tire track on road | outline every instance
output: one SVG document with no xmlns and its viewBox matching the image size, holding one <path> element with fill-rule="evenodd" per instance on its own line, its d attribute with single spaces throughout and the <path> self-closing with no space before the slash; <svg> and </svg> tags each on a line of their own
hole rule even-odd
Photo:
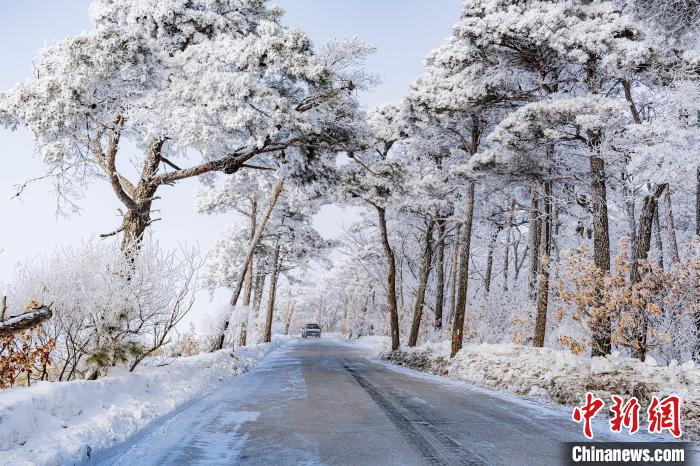
<svg viewBox="0 0 700 466">
<path fill-rule="evenodd" d="M 440 465 L 444 464 L 477 465 L 482 465 L 486 464 L 483 460 L 442 432 L 438 428 L 415 413 L 399 402 L 393 402 L 354 368 L 345 363 L 342 365 L 367 393 L 398 429 L 411 445 L 415 447 L 425 460 L 431 464 Z M 446 458 L 442 455 L 438 451 L 420 430 L 419 427 L 429 432 L 449 454 L 450 458 Z"/>
</svg>

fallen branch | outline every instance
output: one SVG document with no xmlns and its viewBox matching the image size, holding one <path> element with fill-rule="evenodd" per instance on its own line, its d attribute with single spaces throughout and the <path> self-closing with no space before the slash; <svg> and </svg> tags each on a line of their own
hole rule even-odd
<svg viewBox="0 0 700 466">
<path fill-rule="evenodd" d="M 34 309 L 22 314 L 0 321 L 0 337 L 11 335 L 36 326 L 52 317 L 52 312 L 49 306 L 41 306 L 41 307 Z"/>
</svg>

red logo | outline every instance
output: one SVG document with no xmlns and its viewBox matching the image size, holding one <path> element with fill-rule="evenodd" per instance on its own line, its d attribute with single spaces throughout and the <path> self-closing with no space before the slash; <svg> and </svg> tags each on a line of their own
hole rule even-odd
<svg viewBox="0 0 700 466">
<path fill-rule="evenodd" d="M 675 438 L 679 438 L 683 434 L 680 425 L 680 398 L 675 395 L 671 395 L 660 401 L 656 396 L 652 397 L 651 403 L 647 411 L 649 424 L 648 429 L 649 433 L 659 433 L 667 429 Z"/>
<path fill-rule="evenodd" d="M 575 422 L 579 423 L 583 420 L 584 424 L 583 431 L 586 438 L 592 439 L 593 435 L 591 425 L 591 420 L 604 405 L 604 402 L 600 399 L 594 397 L 591 393 L 586 393 L 586 404 L 582 407 L 576 407 L 573 412 L 572 417 Z"/>
<path fill-rule="evenodd" d="M 635 434 L 639 429 L 639 415 L 640 405 L 636 397 L 633 397 L 623 405 L 623 400 L 621 397 L 614 395 L 613 397 L 614 405 L 609 409 L 613 412 L 613 417 L 610 422 L 610 428 L 612 432 L 621 432 L 623 427 L 629 430 L 629 434 Z"/>
<path fill-rule="evenodd" d="M 675 438 L 681 437 L 682 433 L 680 425 L 680 397 L 676 395 L 671 395 L 661 400 L 657 396 L 652 397 L 651 402 L 647 410 L 648 433 L 660 433 L 665 430 L 669 431 Z M 611 432 L 621 433 L 624 427 L 632 435 L 639 431 L 640 425 L 639 415 L 640 411 L 640 404 L 637 398 L 633 397 L 626 402 L 620 396 L 612 395 L 613 404 L 609 409 L 612 413 L 612 417 L 609 423 Z M 602 399 L 596 398 L 592 393 L 587 393 L 585 405 L 573 408 L 572 419 L 578 423 L 583 422 L 583 434 L 589 439 L 593 439 L 592 425 L 591 421 L 605 405 Z"/>
</svg>

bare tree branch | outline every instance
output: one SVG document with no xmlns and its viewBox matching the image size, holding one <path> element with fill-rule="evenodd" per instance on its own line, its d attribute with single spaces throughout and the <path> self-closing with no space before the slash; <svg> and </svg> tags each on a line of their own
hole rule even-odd
<svg viewBox="0 0 700 466">
<path fill-rule="evenodd" d="M 34 327 L 47 320 L 53 316 L 49 306 L 42 306 L 28 312 L 0 321 L 0 337 L 10 335 Z"/>
</svg>

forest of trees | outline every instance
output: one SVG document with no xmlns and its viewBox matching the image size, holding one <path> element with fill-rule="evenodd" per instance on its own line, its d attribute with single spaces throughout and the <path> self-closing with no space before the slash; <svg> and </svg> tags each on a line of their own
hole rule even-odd
<svg viewBox="0 0 700 466">
<path fill-rule="evenodd" d="M 122 224 L 107 237 L 21 268 L 4 292 L 15 309 L 31 301 L 52 306 L 53 316 L 34 336 L 37 347 L 35 378 L 96 377 L 112 365 L 126 364 L 130 369 L 171 342 L 171 332 L 190 308 L 198 287 L 230 289 L 230 306 L 206 332 L 206 350 L 270 341 L 273 334 L 295 332 L 299 324 L 311 320 L 351 338 L 367 335 L 390 335 L 392 349 L 449 339 L 453 357 L 464 344 L 489 342 L 555 347 L 602 357 L 616 350 L 643 360 L 649 354 L 664 361 L 700 358 L 700 4 L 690 0 L 533 1 L 466 0 L 450 36 L 425 58 L 423 70 L 401 100 L 366 110 L 358 98 L 380 81 L 363 67 L 374 47 L 354 38 L 316 45 L 301 31 L 282 26 L 281 11 L 260 0 L 128 1 L 98 0 L 91 6 L 92 30 L 56 43 L 39 52 L 33 77 L 0 95 L 0 123 L 8 128 L 27 127 L 56 190 L 61 208 L 70 211 L 90 183 L 106 182 L 122 206 Z M 160 188 L 194 176 L 201 179 L 196 208 L 204 215 L 232 211 L 237 220 L 202 261 L 196 251 L 163 252 L 149 234 L 157 201 L 171 191 Z M 322 238 L 313 221 L 329 203 L 344 207 L 352 220 L 339 239 Z M 49 351 L 59 371 L 45 370 Z M 133 161 L 133 146 L 142 154 Z"/>
</svg>

